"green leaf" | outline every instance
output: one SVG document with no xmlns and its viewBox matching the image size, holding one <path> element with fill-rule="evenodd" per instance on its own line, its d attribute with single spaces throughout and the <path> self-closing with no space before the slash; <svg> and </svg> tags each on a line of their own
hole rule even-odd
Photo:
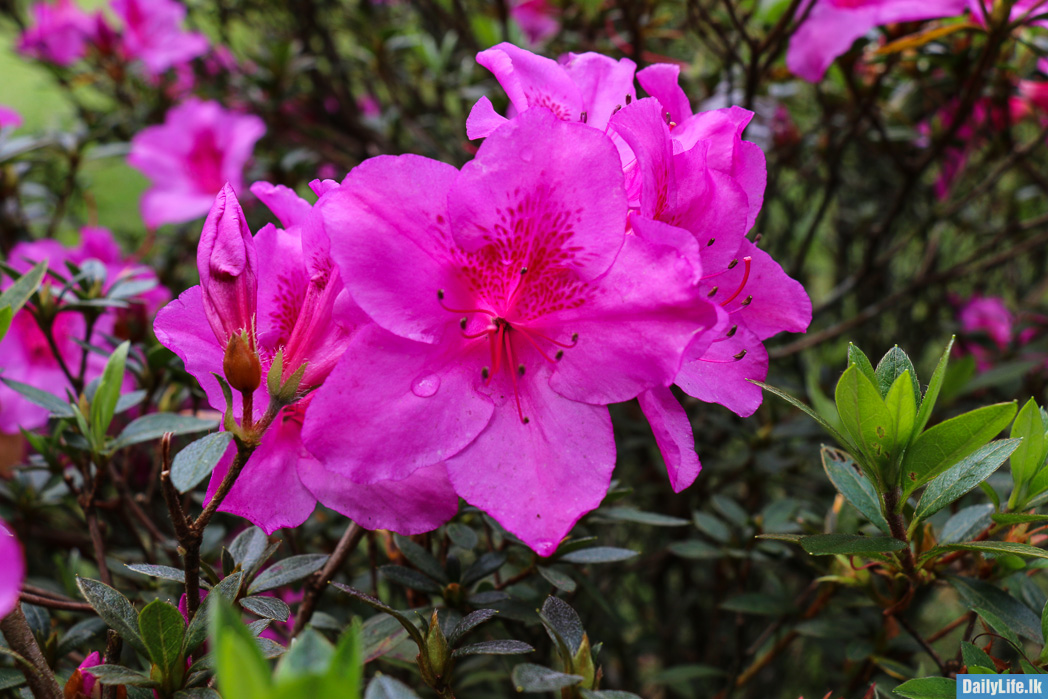
<svg viewBox="0 0 1048 699">
<path fill-rule="evenodd" d="M 518 692 L 548 692 L 575 685 L 584 680 L 582 676 L 562 673 L 534 664 L 523 663 L 514 667 L 511 676 L 511 681 Z"/>
<path fill-rule="evenodd" d="M 817 422 L 825 430 L 843 447 L 847 450 L 853 450 L 854 447 L 851 441 L 841 432 L 834 427 L 811 408 L 799 400 L 787 393 L 765 383 L 755 380 L 749 379 L 750 382 L 771 393 L 803 412 Z"/>
<path fill-rule="evenodd" d="M 670 527 L 687 526 L 691 522 L 685 519 L 649 512 L 644 512 L 632 507 L 612 507 L 599 510 L 598 515 L 603 518 L 624 522 L 629 522 L 654 526 Z"/>
<path fill-rule="evenodd" d="M 185 573 L 180 569 L 169 566 L 150 564 L 126 564 L 125 567 L 134 572 L 149 576 L 177 582 L 181 583 L 185 583 Z"/>
<path fill-rule="evenodd" d="M 835 392 L 835 399 L 842 424 L 855 443 L 859 445 L 862 453 L 871 461 L 883 466 L 891 461 L 895 454 L 895 437 L 892 417 L 883 399 L 877 389 L 854 364 L 846 370 L 837 384 Z"/>
<path fill-rule="evenodd" d="M 559 558 L 560 561 L 578 564 L 597 564 L 619 562 L 631 559 L 637 556 L 638 552 L 626 549 L 613 547 L 592 547 L 571 552 Z"/>
<path fill-rule="evenodd" d="M 942 677 L 930 677 L 910 680 L 899 685 L 892 691 L 899 696 L 908 699 L 955 699 L 957 692 L 956 680 Z"/>
<path fill-rule="evenodd" d="M 283 684 L 288 680 L 295 678 L 313 675 L 319 676 L 327 670 L 335 653 L 334 646 L 317 631 L 313 629 L 307 628 L 298 636 L 278 663 L 275 679 L 278 685 Z"/>
<path fill-rule="evenodd" d="M 119 345 L 108 359 L 96 391 L 90 405 L 90 421 L 92 443 L 100 447 L 104 444 L 105 436 L 114 415 L 122 386 L 125 372 L 125 365 L 130 343 L 126 341 Z"/>
<path fill-rule="evenodd" d="M 1012 426 L 1010 436 L 1014 438 L 1021 438 L 1023 441 L 1012 457 L 1011 466 L 1015 490 L 1018 491 L 1023 484 L 1029 482 L 1043 464 L 1046 450 L 1046 437 L 1040 409 L 1035 400 L 1031 397 L 1019 412 Z"/>
<path fill-rule="evenodd" d="M 235 563 L 240 565 L 243 570 L 247 571 L 256 564 L 269 544 L 269 540 L 265 533 L 257 527 L 252 526 L 246 529 L 237 536 L 230 545 L 228 551 L 232 556 Z"/>
<path fill-rule="evenodd" d="M 629 692 L 618 690 L 600 690 L 598 691 L 585 689 L 581 689 L 580 692 L 582 699 L 642 699 L 637 695 Z"/>
<path fill-rule="evenodd" d="M 976 541 L 974 542 L 964 542 L 937 546 L 922 554 L 921 561 L 929 560 L 943 553 L 955 551 L 968 551 L 998 555 L 1014 555 L 1044 559 L 1048 559 L 1048 551 L 1032 545 L 1017 542 L 995 541 Z"/>
<path fill-rule="evenodd" d="M 63 656 L 87 643 L 104 632 L 106 628 L 105 622 L 101 619 L 96 617 L 91 617 L 80 621 L 73 625 L 59 641 L 57 652 L 58 656 Z"/>
<path fill-rule="evenodd" d="M 351 587 L 334 581 L 332 585 L 367 605 L 396 619 L 412 638 L 420 650 L 426 647 L 426 642 L 418 628 L 410 618 L 386 605 L 379 600 Z"/>
<path fill-rule="evenodd" d="M 160 600 L 154 600 L 145 607 L 139 615 L 138 624 L 141 635 L 154 665 L 158 666 L 164 679 L 163 684 L 169 687 L 181 686 L 184 669 L 184 658 L 182 654 L 183 640 L 186 630 L 186 625 L 181 613 L 175 606 Z"/>
<path fill-rule="evenodd" d="M 429 577 L 443 585 L 449 582 L 446 574 L 443 568 L 434 556 L 427 550 L 407 537 L 395 533 L 394 538 L 397 546 L 409 562 Z"/>
<path fill-rule="evenodd" d="M 271 566 L 257 576 L 248 589 L 248 594 L 253 595 L 268 590 L 280 587 L 302 579 L 322 568 L 329 557 L 324 554 L 305 554 L 286 558 Z"/>
<path fill-rule="evenodd" d="M 16 279 L 12 285 L 0 294 L 0 307 L 10 307 L 12 315 L 20 309 L 38 289 L 46 273 L 48 264 L 47 260 L 43 260 L 34 265 L 31 269 Z"/>
<path fill-rule="evenodd" d="M 961 647 L 962 657 L 963 663 L 967 666 L 974 666 L 987 667 L 991 668 L 995 666 L 989 655 L 981 648 L 969 642 L 962 642 Z"/>
<path fill-rule="evenodd" d="M 507 555 L 503 552 L 489 552 L 480 556 L 465 572 L 462 577 L 461 582 L 462 586 L 467 587 L 479 581 L 498 570 L 507 560 Z"/>
<path fill-rule="evenodd" d="M 913 430 L 918 406 L 917 401 L 919 394 L 914 392 L 914 384 L 908 372 L 903 372 L 889 389 L 885 401 L 892 419 L 892 431 L 895 437 L 896 451 L 896 458 L 899 451 L 906 448 L 913 436 Z"/>
<path fill-rule="evenodd" d="M 221 695 L 213 689 L 206 687 L 198 687 L 190 689 L 180 690 L 173 695 L 173 699 L 222 699 Z"/>
<path fill-rule="evenodd" d="M 189 416 L 170 413 L 153 413 L 138 418 L 128 424 L 110 446 L 110 451 L 114 452 L 118 450 L 137 443 L 159 439 L 167 432 L 179 435 L 212 430 L 218 426 L 218 420 L 207 420 Z"/>
<path fill-rule="evenodd" d="M 555 587 L 569 593 L 574 592 L 577 587 L 576 582 L 569 575 L 554 568 L 543 566 L 536 566 L 540 576 Z"/>
<path fill-rule="evenodd" d="M 330 697 L 341 696 L 347 699 L 359 699 L 363 674 L 363 657 L 362 624 L 357 617 L 340 638 L 336 647 L 334 656 L 324 679 L 325 691 L 319 697 Z"/>
<path fill-rule="evenodd" d="M 992 405 L 977 409 L 940 423 L 917 437 L 905 454 L 902 467 L 903 501 L 909 493 L 976 451 L 994 437 L 1011 421 L 1017 410 L 1015 402 Z"/>
<path fill-rule="evenodd" d="M 498 615 L 498 611 L 494 609 L 479 609 L 462 618 L 450 632 L 447 636 L 448 645 L 455 646 L 464 637 L 474 629 Z"/>
<path fill-rule="evenodd" d="M 458 523 L 451 523 L 446 526 L 446 532 L 448 536 L 455 545 L 466 550 L 471 550 L 477 546 L 479 539 L 476 533 L 471 527 Z"/>
<path fill-rule="evenodd" d="M 918 522 L 929 517 L 966 494 L 987 478 L 1003 464 L 1019 445 L 1021 440 L 1015 439 L 1005 439 L 992 442 L 982 447 L 929 482 L 923 493 L 914 515 L 910 530 L 914 531 Z"/>
<path fill-rule="evenodd" d="M 949 342 L 940 358 L 934 371 L 931 380 L 920 404 L 914 428 L 914 434 L 920 435 L 930 418 L 943 384 L 950 355 L 955 338 L 951 337 Z"/>
<path fill-rule="evenodd" d="M 1044 514 L 1008 513 L 996 513 L 991 516 L 992 521 L 999 524 L 1010 525 L 1045 522 L 1048 521 L 1048 515 Z"/>
<path fill-rule="evenodd" d="M 143 655 L 148 657 L 149 653 L 138 630 L 138 615 L 129 601 L 115 589 L 98 581 L 77 577 L 77 585 L 86 600 L 105 622 L 111 628 Z"/>
<path fill-rule="evenodd" d="M 822 463 L 827 476 L 840 493 L 869 521 L 887 534 L 890 529 L 881 509 L 879 496 L 874 485 L 862 472 L 850 455 L 842 451 L 829 447 L 823 447 L 821 451 Z"/>
<path fill-rule="evenodd" d="M 159 687 L 160 683 L 141 673 L 122 666 L 114 665 L 100 665 L 90 668 L 91 674 L 95 676 L 100 683 L 111 686 L 124 685 L 128 686 L 152 688 Z"/>
<path fill-rule="evenodd" d="M 919 403 L 920 399 L 920 387 L 916 371 L 908 355 L 896 345 L 882 357 L 875 371 L 876 379 L 875 383 L 882 396 L 887 396 L 892 386 L 904 375 L 908 376 L 915 401 Z"/>
<path fill-rule="evenodd" d="M 12 322 L 14 313 L 10 307 L 6 306 L 0 306 L 0 341 L 4 338 Z"/>
<path fill-rule="evenodd" d="M 1022 648 L 1020 641 L 1014 630 L 1010 627 L 1008 623 L 993 612 L 985 609 L 977 607 L 973 610 L 979 616 L 1000 636 L 1011 643 L 1015 648 L 1020 649 Z"/>
<path fill-rule="evenodd" d="M 63 399 L 24 383 L 5 378 L 0 378 L 4 384 L 27 399 L 34 404 L 44 408 L 53 416 L 61 418 L 74 418 L 74 412 L 72 406 Z"/>
<path fill-rule="evenodd" d="M 365 699 L 419 699 L 417 694 L 401 682 L 391 677 L 382 675 L 378 675 L 369 683 L 365 695 Z"/>
<path fill-rule="evenodd" d="M 225 453 L 232 439 L 232 433 L 225 431 L 207 435 L 193 442 L 177 453 L 173 461 L 171 469 L 171 482 L 180 493 L 186 493 L 197 485 L 205 478 L 209 476 Z"/>
<path fill-rule="evenodd" d="M 874 368 L 871 362 L 865 353 L 855 345 L 849 342 L 847 353 L 848 366 L 855 365 L 861 373 L 865 375 L 870 381 L 876 385 L 877 380 Z"/>
<path fill-rule="evenodd" d="M 1022 603 L 999 588 L 989 583 L 980 580 L 958 576 L 951 576 L 947 580 L 959 593 L 966 607 L 972 611 L 987 610 L 1002 620 L 1019 634 L 1038 643 L 1044 643 L 1040 628 L 1040 620 L 1037 615 Z"/>
<path fill-rule="evenodd" d="M 290 617 L 291 610 L 289 606 L 281 600 L 274 597 L 252 596 L 241 599 L 239 603 L 243 608 L 261 617 L 271 619 L 282 622 L 287 622 Z"/>
<path fill-rule="evenodd" d="M 813 555 L 860 555 L 898 551 L 905 548 L 905 543 L 892 537 L 870 537 L 847 534 L 834 533 L 806 536 L 802 537 L 799 542 L 806 552 Z"/>
<path fill-rule="evenodd" d="M 787 614 L 793 611 L 793 603 L 775 598 L 767 594 L 759 593 L 743 593 L 730 598 L 720 605 L 721 609 L 744 614 L 771 616 L 777 616 Z"/>
<path fill-rule="evenodd" d="M 254 638 L 240 620 L 239 615 L 229 604 L 223 601 L 211 606 L 210 619 L 213 655 L 219 689 L 224 699 L 264 699 L 269 696 L 272 681 L 269 668 Z"/>
<path fill-rule="evenodd" d="M 455 649 L 451 656 L 455 658 L 476 655 L 515 655 L 533 652 L 534 648 L 528 644 L 518 640 L 496 640 L 475 643 Z"/>
<path fill-rule="evenodd" d="M 667 549 L 672 553 L 683 558 L 698 560 L 704 560 L 720 557 L 721 553 L 720 549 L 704 541 L 696 540 L 688 540 L 670 543 Z"/>
<path fill-rule="evenodd" d="M 378 569 L 383 578 L 390 580 L 400 585 L 429 594 L 434 594 L 438 595 L 442 593 L 443 588 L 427 576 L 413 569 L 397 565 L 383 565 Z"/>
<path fill-rule="evenodd" d="M 206 639 L 212 613 L 212 606 L 224 602 L 231 605 L 237 593 L 244 576 L 243 572 L 238 571 L 224 578 L 202 601 L 196 613 L 191 620 L 186 631 L 184 642 L 184 651 L 186 655 L 191 654 Z"/>
</svg>

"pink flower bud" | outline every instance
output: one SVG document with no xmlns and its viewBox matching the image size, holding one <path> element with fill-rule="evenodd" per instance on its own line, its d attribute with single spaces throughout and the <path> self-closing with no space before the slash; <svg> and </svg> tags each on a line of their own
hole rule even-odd
<svg viewBox="0 0 1048 699">
<path fill-rule="evenodd" d="M 218 194 L 205 222 L 197 252 L 197 261 L 206 316 L 220 344 L 225 347 L 230 336 L 246 330 L 249 338 L 253 338 L 257 287 L 255 246 L 242 209 L 232 188 L 227 183 Z"/>
</svg>

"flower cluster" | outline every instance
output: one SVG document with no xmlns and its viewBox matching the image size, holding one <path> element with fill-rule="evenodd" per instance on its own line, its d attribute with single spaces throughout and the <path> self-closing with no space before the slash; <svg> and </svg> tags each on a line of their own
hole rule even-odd
<svg viewBox="0 0 1048 699">
<path fill-rule="evenodd" d="M 504 119 L 485 97 L 475 106 L 466 125 L 471 138 L 485 138 L 473 160 L 460 169 L 419 156 L 377 157 L 360 164 L 341 182 L 315 180 L 313 205 L 283 187 L 258 182 L 251 189 L 282 221 L 251 235 L 231 187 L 222 189 L 205 224 L 197 259 L 202 282 L 160 312 L 155 327 L 159 340 L 182 357 L 217 409 L 236 412 L 216 375 L 241 394 L 239 432 L 267 426 L 221 509 L 247 517 L 268 531 L 304 522 L 317 500 L 364 525 L 412 533 L 432 529 L 455 513 L 459 497 L 485 511 L 541 555 L 549 555 L 579 518 L 599 505 L 609 486 L 616 454 L 608 404 L 638 399 L 654 430 L 675 491 L 690 485 L 700 471 L 690 424 L 669 386 L 748 415 L 761 403 L 760 391 L 746 380 L 765 378 L 768 358 L 761 341 L 780 331 L 804 331 L 812 313 L 807 295 L 747 235 L 760 212 L 766 174 L 762 151 L 740 137 L 752 114 L 737 108 L 693 114 L 672 66 L 657 65 L 635 74 L 634 63 L 594 54 L 569 54 L 560 64 L 504 43 L 477 56 L 507 91 L 516 115 Z M 211 498 L 231 464 L 233 447 L 212 478 Z M 635 77 L 652 97 L 637 100 Z"/>
<path fill-rule="evenodd" d="M 117 21 L 115 26 L 103 11 L 88 15 L 77 7 L 72 0 L 44 1 L 32 5 L 33 22 L 22 34 L 18 46 L 21 53 L 59 66 L 68 67 L 84 57 L 91 46 L 105 55 L 114 55 L 126 62 L 139 62 L 146 75 L 155 79 L 169 69 L 178 67 L 206 53 L 210 43 L 202 33 L 184 31 L 183 27 L 186 11 L 184 6 L 176 0 L 113 0 L 110 8 Z"/>
</svg>

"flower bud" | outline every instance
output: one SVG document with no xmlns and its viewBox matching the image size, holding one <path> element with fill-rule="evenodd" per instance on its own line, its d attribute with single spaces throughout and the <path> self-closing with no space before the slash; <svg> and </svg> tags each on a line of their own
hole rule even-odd
<svg viewBox="0 0 1048 699">
<path fill-rule="evenodd" d="M 232 388 L 243 393 L 253 393 L 259 386 L 261 382 L 261 365 L 257 352 L 254 350 L 246 330 L 230 336 L 227 342 L 223 360 L 223 370 L 226 378 Z"/>
<path fill-rule="evenodd" d="M 102 688 L 97 679 L 89 670 L 94 667 L 103 664 L 100 654 L 96 651 L 89 654 L 71 676 L 64 688 L 63 693 L 64 699 L 100 699 Z M 118 685 L 117 690 L 117 698 L 126 699 L 127 691 L 125 685 Z"/>
<path fill-rule="evenodd" d="M 217 196 L 203 227 L 197 253 L 197 261 L 205 312 L 212 329 L 220 343 L 225 345 L 230 336 L 245 330 L 252 332 L 256 306 L 257 283 L 255 246 L 242 209 L 231 187 L 227 183 Z"/>
</svg>

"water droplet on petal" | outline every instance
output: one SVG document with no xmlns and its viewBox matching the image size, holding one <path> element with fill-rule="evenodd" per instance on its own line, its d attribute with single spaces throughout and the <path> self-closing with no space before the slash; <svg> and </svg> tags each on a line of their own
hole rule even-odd
<svg viewBox="0 0 1048 699">
<path fill-rule="evenodd" d="M 519 155 L 521 159 L 525 162 L 531 162 L 534 157 L 534 153 L 533 149 L 530 145 L 526 145 L 519 151 Z"/>
<path fill-rule="evenodd" d="M 440 377 L 430 374 L 417 379 L 412 384 L 412 391 L 417 397 L 427 398 L 433 396 L 438 390 L 440 386 Z"/>
</svg>

